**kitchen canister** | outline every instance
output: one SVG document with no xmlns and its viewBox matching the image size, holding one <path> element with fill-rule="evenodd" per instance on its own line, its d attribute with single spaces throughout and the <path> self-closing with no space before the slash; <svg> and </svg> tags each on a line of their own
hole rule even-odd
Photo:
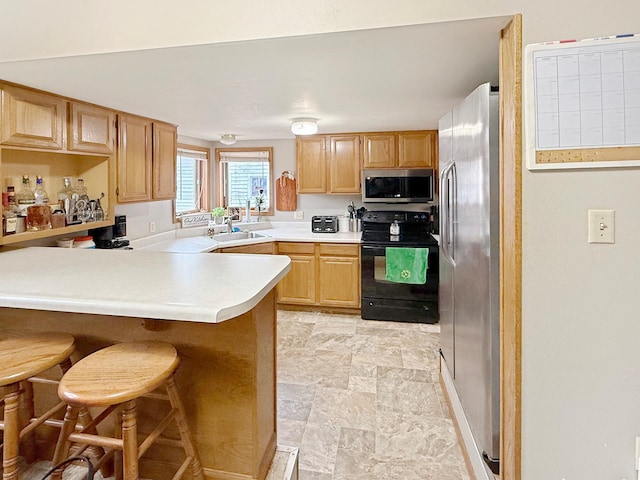
<svg viewBox="0 0 640 480">
<path fill-rule="evenodd" d="M 73 245 L 74 248 L 93 249 L 97 248 L 96 247 L 95 243 L 92 236 L 80 236 L 74 238 Z"/>
<path fill-rule="evenodd" d="M 56 243 L 58 247 L 63 248 L 72 248 L 74 245 L 74 239 L 72 238 L 65 238 L 67 237 L 59 239 Z"/>
<path fill-rule="evenodd" d="M 338 231 L 341 232 L 346 232 L 350 231 L 350 221 L 349 217 L 345 216 L 338 216 Z"/>
</svg>

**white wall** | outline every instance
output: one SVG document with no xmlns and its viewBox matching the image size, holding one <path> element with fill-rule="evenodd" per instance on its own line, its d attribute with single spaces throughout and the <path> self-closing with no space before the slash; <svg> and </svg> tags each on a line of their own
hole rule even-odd
<svg viewBox="0 0 640 480">
<path fill-rule="evenodd" d="M 640 171 L 634 169 L 523 173 L 523 455 L 523 480 L 632 479 L 634 474 L 634 439 L 640 432 L 640 357 L 638 352 L 640 296 L 636 293 L 640 266 L 636 246 L 640 231 L 637 208 L 640 203 Z M 87 2 L 79 0 L 60 2 L 26 0 L 4 4 L 0 24 L 0 60 L 20 59 L 313 33 L 509 14 L 524 13 L 524 43 L 565 38 L 584 38 L 639 30 L 640 2 L 633 0 L 606 2 L 598 0 L 541 0 L 534 2 L 499 0 L 437 2 L 433 0 L 324 0 L 279 0 L 275 2 L 204 0 L 177 3 L 170 0 Z M 616 245 L 590 245 L 586 243 L 586 211 L 590 208 L 616 209 Z M 312 197 L 301 199 L 301 209 L 313 209 L 317 205 Z M 30 38 L 18 41 L 26 32 Z"/>
<path fill-rule="evenodd" d="M 640 337 L 640 298 L 638 294 L 640 258 L 636 252 L 640 230 L 637 207 L 640 203 L 640 171 L 636 168 L 523 173 L 523 399 L 523 480 L 558 479 L 606 479 L 615 480 L 636 478 L 634 463 L 635 436 L 640 434 L 640 355 L 637 342 Z M 639 31 L 640 2 L 633 0 L 610 2 L 566 0 L 561 2 L 527 2 L 524 6 L 524 44 L 564 38 L 584 38 Z M 616 245 L 599 245 L 587 243 L 587 209 L 616 209 Z"/>
</svg>

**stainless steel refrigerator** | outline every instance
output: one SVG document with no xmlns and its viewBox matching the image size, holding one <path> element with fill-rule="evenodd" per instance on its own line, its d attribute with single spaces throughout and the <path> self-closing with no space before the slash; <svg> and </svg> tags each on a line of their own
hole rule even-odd
<svg viewBox="0 0 640 480">
<path fill-rule="evenodd" d="M 494 471 L 497 467 L 499 452 L 499 166 L 499 111 L 498 94 L 491 92 L 490 84 L 482 84 L 439 122 L 440 215 L 440 252 L 439 307 L 441 331 L 441 351 L 479 451 Z"/>
</svg>

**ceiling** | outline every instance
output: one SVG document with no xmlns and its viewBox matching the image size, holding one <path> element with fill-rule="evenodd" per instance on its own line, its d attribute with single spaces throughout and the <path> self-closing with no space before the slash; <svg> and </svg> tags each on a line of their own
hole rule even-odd
<svg viewBox="0 0 640 480">
<path fill-rule="evenodd" d="M 221 134 L 232 133 L 240 140 L 293 138 L 289 126 L 294 117 L 313 117 L 318 119 L 319 133 L 435 129 L 439 118 L 478 85 L 487 81 L 498 84 L 498 33 L 511 17 L 490 17 L 481 19 L 240 42 L 224 43 L 0 63 L 0 79 L 6 80 L 120 110 L 177 124 L 179 134 L 206 140 L 218 140 Z"/>
</svg>

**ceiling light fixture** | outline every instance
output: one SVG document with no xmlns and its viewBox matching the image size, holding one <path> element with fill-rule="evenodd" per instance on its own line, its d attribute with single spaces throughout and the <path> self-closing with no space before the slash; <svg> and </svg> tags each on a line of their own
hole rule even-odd
<svg viewBox="0 0 640 480">
<path fill-rule="evenodd" d="M 297 118 L 293 120 L 291 126 L 291 130 L 294 135 L 311 135 L 315 134 L 318 130 L 317 119 L 313 118 Z"/>
<path fill-rule="evenodd" d="M 219 142 L 225 145 L 231 145 L 236 143 L 236 136 L 232 134 L 222 134 L 220 138 Z"/>
</svg>

